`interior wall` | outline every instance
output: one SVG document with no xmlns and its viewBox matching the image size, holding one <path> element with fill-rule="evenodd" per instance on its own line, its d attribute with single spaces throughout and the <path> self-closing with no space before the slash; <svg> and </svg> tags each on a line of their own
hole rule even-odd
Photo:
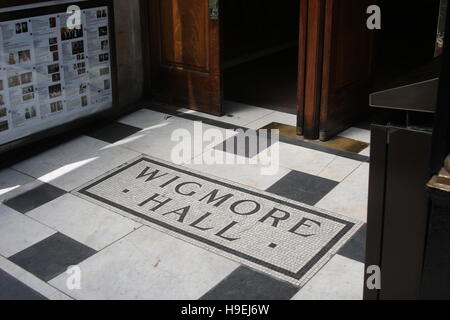
<svg viewBox="0 0 450 320">
<path fill-rule="evenodd" d="M 121 107 L 127 106 L 137 102 L 144 96 L 144 85 L 145 75 L 142 34 L 140 14 L 140 0 L 114 0 L 115 18 L 115 30 L 116 42 L 119 103 Z"/>
<path fill-rule="evenodd" d="M 289 43 L 298 42 L 298 37 L 299 23 L 298 19 L 299 13 L 299 0 L 277 0 L 276 2 L 267 0 L 223 0 L 223 26 L 224 60 L 226 61 L 242 57 L 242 56 L 256 53 L 260 51 L 269 49 Z"/>
</svg>

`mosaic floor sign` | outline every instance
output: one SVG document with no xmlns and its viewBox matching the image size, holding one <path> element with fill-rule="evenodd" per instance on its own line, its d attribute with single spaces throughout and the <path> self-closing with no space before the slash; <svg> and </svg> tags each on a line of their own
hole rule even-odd
<svg viewBox="0 0 450 320">
<path fill-rule="evenodd" d="M 216 253 L 300 286 L 304 284 L 314 275 L 361 226 L 358 222 L 264 192 L 209 176 L 178 166 L 148 157 L 142 157 L 126 164 L 74 191 L 77 195 L 164 232 Z"/>
</svg>

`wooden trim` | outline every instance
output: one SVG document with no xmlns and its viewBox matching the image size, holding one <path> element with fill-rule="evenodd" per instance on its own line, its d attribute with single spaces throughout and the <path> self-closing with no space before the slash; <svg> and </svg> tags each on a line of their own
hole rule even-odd
<svg viewBox="0 0 450 320">
<path fill-rule="evenodd" d="M 320 106 L 322 86 L 323 38 L 325 5 L 327 0 L 308 0 L 308 15 L 307 28 L 306 59 L 305 82 L 304 122 L 303 131 L 305 138 L 313 140 L 319 138 L 320 110 Z"/>
<path fill-rule="evenodd" d="M 300 0 L 300 12 L 299 39 L 299 55 L 298 70 L 297 93 L 298 104 L 297 107 L 297 134 L 301 136 L 303 133 L 304 123 L 305 101 L 306 68 L 307 40 L 308 13 L 308 0 Z"/>
<path fill-rule="evenodd" d="M 322 92 L 320 106 L 320 121 L 319 127 L 323 129 L 323 122 L 327 119 L 332 87 L 332 83 L 335 73 L 332 62 L 333 56 L 332 58 L 333 39 L 334 41 L 333 30 L 335 30 L 337 22 L 335 12 L 336 4 L 334 0 L 327 0 L 326 3 L 325 13 L 324 30 L 323 58 L 322 81 Z M 328 140 L 320 134 L 320 140 Z"/>
</svg>

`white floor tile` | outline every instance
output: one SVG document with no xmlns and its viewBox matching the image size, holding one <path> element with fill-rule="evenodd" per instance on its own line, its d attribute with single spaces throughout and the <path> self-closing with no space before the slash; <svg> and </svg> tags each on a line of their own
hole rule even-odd
<svg viewBox="0 0 450 320">
<path fill-rule="evenodd" d="M 34 179 L 31 177 L 23 174 L 17 171 L 8 168 L 6 169 L 0 170 L 0 197 L 7 197 L 8 194 L 17 189 L 28 183 L 32 182 Z"/>
<path fill-rule="evenodd" d="M 363 222 L 367 222 L 368 195 L 369 181 L 369 163 L 364 163 L 357 169 L 334 189 L 319 202 L 316 206 L 317 207 L 353 218 Z"/>
<path fill-rule="evenodd" d="M 0 202 L 14 198 L 23 194 L 27 192 L 36 189 L 46 183 L 36 179 L 29 182 L 20 186 L 5 194 L 1 195 L 0 196 Z"/>
<path fill-rule="evenodd" d="M 281 166 L 294 170 L 303 172 L 309 174 L 313 175 L 317 175 L 325 169 L 337 156 L 330 154 L 297 146 L 284 143 L 280 143 L 280 162 Z"/>
<path fill-rule="evenodd" d="M 155 230 L 143 227 L 130 235 L 85 261 L 80 266 L 82 273 L 82 289 L 70 293 L 75 299 L 139 299 L 162 300 L 198 299 L 237 268 L 238 264 Z M 51 281 L 51 284 L 63 291 L 67 291 L 66 284 L 67 275 L 62 275 Z"/>
<path fill-rule="evenodd" d="M 204 174 L 207 174 L 255 188 L 261 190 L 265 190 L 267 189 L 279 180 L 288 174 L 292 170 L 282 167 L 278 167 L 275 173 L 268 175 L 263 175 L 263 168 L 269 169 L 269 166 L 264 166 L 260 164 L 250 164 L 249 159 L 247 158 L 216 150 L 216 152 L 219 158 L 226 159 L 226 157 L 234 157 L 234 159 L 241 161 L 240 163 L 236 162 L 228 164 L 189 164 L 184 166 Z"/>
<path fill-rule="evenodd" d="M 229 137 L 237 134 L 231 130 L 227 130 L 199 122 L 182 119 L 165 126 L 149 130 L 145 130 L 134 135 L 115 144 L 132 150 L 181 165 L 209 150 L 226 140 L 228 131 Z M 183 157 L 175 157 L 172 155 L 181 155 L 181 147 L 183 147 L 187 156 L 183 162 Z M 213 139 L 209 140 L 205 139 L 205 134 L 214 133 Z"/>
<path fill-rule="evenodd" d="M 360 155 L 361 155 L 365 156 L 370 157 L 371 149 L 371 147 L 369 147 L 365 149 L 361 152 L 360 151 Z"/>
<path fill-rule="evenodd" d="M 138 153 L 112 145 L 87 136 L 83 136 L 15 165 L 14 169 L 32 176 L 44 182 L 49 183 L 62 189 L 68 191 L 72 190 L 100 175 L 140 155 Z"/>
<path fill-rule="evenodd" d="M 292 300 L 363 300 L 364 282 L 364 264 L 341 256 L 335 256 L 306 286 L 302 288 L 298 294 Z"/>
<path fill-rule="evenodd" d="M 53 235 L 53 234 L 57 232 L 17 212 L 2 204 L 0 204 L 0 254 L 6 257 L 9 257 Z"/>
<path fill-rule="evenodd" d="M 355 140 L 360 141 L 367 143 L 371 143 L 371 134 L 370 130 L 360 129 L 361 128 L 352 127 L 340 134 L 339 135 L 339 136 L 344 137 Z"/>
<path fill-rule="evenodd" d="M 231 101 L 225 101 L 223 107 L 225 115 L 221 117 L 214 116 L 209 114 L 203 113 L 196 111 L 186 111 L 185 113 L 191 114 L 218 121 L 233 124 L 237 126 L 247 127 L 246 125 L 256 120 L 264 117 L 275 112 L 272 110 L 258 107 L 240 103 Z"/>
<path fill-rule="evenodd" d="M 355 170 L 361 165 L 361 162 L 341 157 L 337 156 L 319 175 L 321 177 L 335 181 L 341 182 Z"/>
<path fill-rule="evenodd" d="M 279 112 L 274 112 L 260 119 L 253 121 L 245 126 L 251 129 L 259 129 L 264 127 L 274 122 L 283 124 L 291 126 L 296 126 L 297 124 L 297 116 L 292 114 L 285 113 Z"/>
<path fill-rule="evenodd" d="M 29 212 L 28 216 L 98 251 L 125 236 L 141 226 L 141 225 L 127 218 L 81 199 L 70 194 L 67 194 L 59 198 Z"/>
<path fill-rule="evenodd" d="M 155 111 L 146 109 L 141 109 L 119 120 L 119 122 L 132 126 L 146 130 L 152 130 L 153 127 L 157 128 L 157 127 L 169 125 L 179 121 L 179 118 Z"/>
</svg>

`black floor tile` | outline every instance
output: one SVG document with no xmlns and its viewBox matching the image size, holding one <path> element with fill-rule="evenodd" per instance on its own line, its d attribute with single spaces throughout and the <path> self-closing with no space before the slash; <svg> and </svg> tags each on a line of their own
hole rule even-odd
<svg viewBox="0 0 450 320">
<path fill-rule="evenodd" d="M 142 130 L 142 129 L 132 126 L 124 124 L 117 122 L 115 122 L 96 130 L 91 131 L 87 135 L 94 138 L 110 143 L 115 143 L 132 135 Z"/>
<path fill-rule="evenodd" d="M 0 270 L 0 300 L 5 301 L 10 301 L 17 300 L 21 301 L 38 300 L 47 300 L 45 297 L 31 288 L 30 288 L 15 278 L 2 270 Z"/>
<path fill-rule="evenodd" d="M 264 135 L 258 130 L 247 130 L 244 135 L 242 132 L 231 138 L 216 146 L 215 149 L 218 150 L 248 158 L 252 158 L 265 150 L 271 146 L 275 142 L 271 138 L 271 134 Z"/>
<path fill-rule="evenodd" d="M 310 205 L 314 205 L 338 185 L 338 182 L 296 171 L 292 171 L 268 189 L 267 191 L 296 201 Z"/>
<path fill-rule="evenodd" d="M 65 191 L 53 186 L 49 184 L 43 184 L 33 189 L 15 197 L 8 200 L 3 203 L 13 209 L 24 214 L 53 200 L 67 193 Z"/>
<path fill-rule="evenodd" d="M 200 300 L 290 300 L 300 289 L 288 283 L 277 280 L 271 277 L 244 267 L 240 267 L 214 288 L 204 295 Z"/>
<path fill-rule="evenodd" d="M 56 234 L 11 257 L 10 260 L 24 269 L 28 271 L 44 281 L 48 281 L 67 271 L 67 268 L 73 265 L 77 265 L 96 253 L 96 251 L 78 242 L 59 233 Z"/>
<path fill-rule="evenodd" d="M 367 229 L 366 223 L 341 249 L 338 254 L 343 256 L 357 261 L 365 264 L 366 241 Z"/>
</svg>

